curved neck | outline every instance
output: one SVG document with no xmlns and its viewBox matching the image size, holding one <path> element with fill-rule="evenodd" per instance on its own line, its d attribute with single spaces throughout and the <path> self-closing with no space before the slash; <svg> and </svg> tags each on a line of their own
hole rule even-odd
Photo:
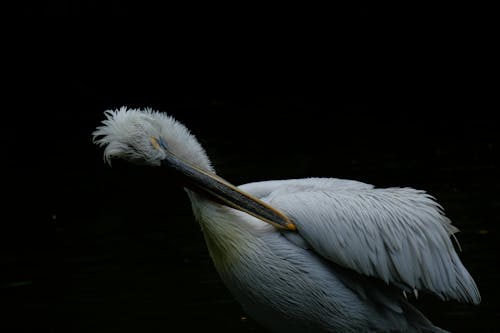
<svg viewBox="0 0 500 333">
<path fill-rule="evenodd" d="M 216 265 L 220 268 L 228 263 L 233 262 L 234 258 L 241 256 L 243 252 L 247 251 L 246 245 L 250 245 L 256 241 L 255 233 L 259 228 L 245 218 L 241 218 L 240 214 L 244 214 L 225 206 L 212 201 L 201 195 L 188 189 L 185 189 L 191 201 L 193 212 L 202 229 L 209 252 Z M 258 225 L 262 227 L 268 227 L 268 225 L 259 221 Z M 248 216 L 249 220 L 254 217 Z"/>
</svg>

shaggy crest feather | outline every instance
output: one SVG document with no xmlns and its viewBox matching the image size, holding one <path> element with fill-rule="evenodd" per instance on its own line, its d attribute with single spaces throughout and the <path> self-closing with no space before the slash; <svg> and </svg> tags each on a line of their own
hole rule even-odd
<svg viewBox="0 0 500 333">
<path fill-rule="evenodd" d="M 185 126 L 173 118 L 163 113 L 147 108 L 143 110 L 139 109 L 129 109 L 125 106 L 117 110 L 108 110 L 104 113 L 106 118 L 102 123 L 93 133 L 93 141 L 100 146 L 105 146 L 104 157 L 106 162 L 110 164 L 112 158 L 121 158 L 135 163 L 159 166 L 166 154 L 161 150 L 155 149 L 151 144 L 151 138 L 161 139 L 165 143 L 170 152 L 188 162 L 208 171 L 214 171 L 205 152 L 196 139 Z"/>
</svg>

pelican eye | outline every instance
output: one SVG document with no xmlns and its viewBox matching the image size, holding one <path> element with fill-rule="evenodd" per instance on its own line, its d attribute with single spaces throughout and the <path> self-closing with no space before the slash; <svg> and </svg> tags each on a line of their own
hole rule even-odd
<svg viewBox="0 0 500 333">
<path fill-rule="evenodd" d="M 160 150 L 160 149 L 167 150 L 167 146 L 165 142 L 161 137 L 155 138 L 156 137 L 151 137 L 150 140 L 151 144 L 155 149 Z"/>
</svg>

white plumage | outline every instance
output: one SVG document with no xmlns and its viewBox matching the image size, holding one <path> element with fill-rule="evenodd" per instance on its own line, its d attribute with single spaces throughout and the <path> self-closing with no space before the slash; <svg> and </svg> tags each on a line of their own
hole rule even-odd
<svg viewBox="0 0 500 333">
<path fill-rule="evenodd" d="M 395 284 L 404 290 L 425 290 L 431 292 L 444 299 L 454 299 L 465 302 L 480 303 L 480 297 L 475 283 L 462 264 L 451 242 L 450 235 L 458 231 L 443 213 L 441 207 L 426 192 L 408 188 L 396 188 L 378 189 L 369 184 L 338 179 L 325 179 L 311 178 L 305 179 L 256 183 L 244 185 L 242 189 L 251 193 L 258 192 L 264 200 L 281 210 L 295 222 L 300 234 L 317 253 L 341 266 L 349 268 L 366 275 L 376 277 L 387 283 Z"/>
<path fill-rule="evenodd" d="M 243 185 L 236 189 L 216 176 L 204 150 L 184 126 L 166 115 L 149 110 L 122 110 L 106 111 L 106 121 L 94 133 L 94 140 L 105 147 L 105 159 L 120 158 L 156 166 L 172 156 L 191 182 L 186 185 L 195 216 L 202 228 L 210 254 L 223 281 L 247 312 L 269 329 L 280 332 L 445 332 L 433 325 L 405 299 L 404 292 L 416 293 L 420 289 L 445 300 L 450 299 L 477 304 L 480 300 L 479 292 L 473 280 L 459 259 L 450 238 L 457 231 L 435 200 L 423 191 L 407 188 L 378 189 L 368 184 L 350 180 L 315 178 L 258 182 Z M 291 219 L 295 227 L 285 231 L 263 221 L 259 214 L 274 209 Z M 260 200 L 271 206 L 243 206 L 243 202 L 254 204 Z M 237 200 L 228 200 L 228 193 L 241 196 L 238 192 L 245 193 Z M 192 187 L 193 175 L 198 175 L 197 187 Z M 283 225 L 278 216 L 276 225 Z M 203 192 L 199 188 L 212 190 Z"/>
</svg>

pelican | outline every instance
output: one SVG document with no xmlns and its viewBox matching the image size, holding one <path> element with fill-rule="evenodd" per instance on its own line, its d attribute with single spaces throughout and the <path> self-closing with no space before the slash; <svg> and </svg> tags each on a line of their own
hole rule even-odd
<svg viewBox="0 0 500 333">
<path fill-rule="evenodd" d="M 190 200 L 195 218 L 200 224 L 208 250 L 221 279 L 249 316 L 271 331 L 288 333 L 299 332 L 447 332 L 434 325 L 408 301 L 407 296 L 423 291 L 443 300 L 454 300 L 476 304 L 481 301 L 477 286 L 457 255 L 452 239 L 457 231 L 433 197 L 423 191 L 410 188 L 378 188 L 359 181 L 330 178 L 315 178 L 263 181 L 235 186 L 217 175 L 205 151 L 185 126 L 166 114 L 148 109 L 139 110 L 124 108 L 105 111 L 105 118 L 93 133 L 93 141 L 104 148 L 105 161 L 118 158 L 151 166 L 162 166 L 170 169 L 180 178 Z"/>
</svg>

